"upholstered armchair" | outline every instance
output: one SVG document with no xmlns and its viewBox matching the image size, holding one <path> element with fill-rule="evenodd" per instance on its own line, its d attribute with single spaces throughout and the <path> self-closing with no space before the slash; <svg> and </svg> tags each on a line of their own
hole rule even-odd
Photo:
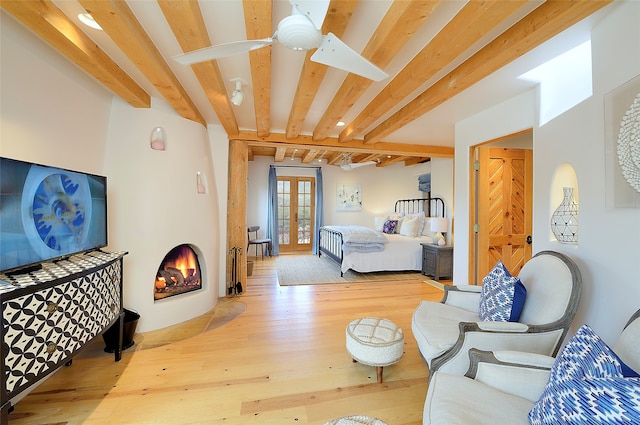
<svg viewBox="0 0 640 425">
<path fill-rule="evenodd" d="M 536 354 L 510 351 L 492 352 L 473 349 L 469 350 L 470 368 L 465 376 L 449 374 L 441 371 L 434 372 L 428 388 L 423 414 L 423 425 L 481 425 L 492 424 L 527 425 L 541 423 L 569 423 L 562 415 L 571 415 L 572 423 L 640 423 L 640 378 L 636 378 L 640 365 L 640 309 L 631 318 L 611 350 L 595 335 L 590 335 L 581 328 L 562 350 L 557 358 Z"/>
<path fill-rule="evenodd" d="M 480 307 L 481 285 L 445 286 L 444 298 L 439 302 L 422 301 L 414 312 L 412 319 L 412 330 L 420 352 L 427 364 L 431 374 L 438 370 L 463 376 L 469 365 L 468 351 L 472 348 L 491 351 L 502 350 L 520 351 L 555 356 L 570 327 L 580 299 L 582 281 L 580 272 L 575 262 L 565 255 L 554 251 L 541 251 L 523 266 L 518 277 L 526 289 L 526 298 L 518 321 L 483 321 L 480 317 Z"/>
</svg>

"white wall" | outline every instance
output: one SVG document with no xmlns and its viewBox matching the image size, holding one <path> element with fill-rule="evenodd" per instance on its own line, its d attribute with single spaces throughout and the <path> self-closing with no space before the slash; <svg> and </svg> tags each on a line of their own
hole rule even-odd
<svg viewBox="0 0 640 425">
<path fill-rule="evenodd" d="M 46 45 L 3 11 L 0 15 L 1 47 L 1 105 L 0 152 L 2 156 L 103 175 L 103 159 L 107 136 L 112 95 Z"/>
<path fill-rule="evenodd" d="M 218 193 L 221 189 L 212 164 L 224 163 L 224 175 L 227 161 L 226 149 L 218 156 L 218 149 L 227 145 L 213 128 L 211 137 L 201 125 L 181 118 L 161 100 L 153 99 L 150 109 L 136 109 L 119 100 L 2 11 L 1 40 L 1 76 L 0 155 L 13 158 L 103 175 L 108 179 L 109 250 L 129 252 L 124 261 L 124 305 L 142 314 L 137 331 L 154 330 L 190 319 L 212 309 L 217 301 L 220 276 L 220 229 L 227 227 L 220 223 Z M 170 249 L 181 243 L 192 244 L 201 255 L 200 261 L 203 275 L 203 290 L 169 298 L 153 303 L 155 275 L 161 262 Z M 152 129 L 162 125 L 167 132 L 168 146 L 166 152 L 154 151 L 149 148 L 149 139 Z M 196 195 L 196 171 L 203 173 L 207 190 L 205 195 Z M 226 201 L 226 181 L 225 177 L 222 197 Z"/>
<path fill-rule="evenodd" d="M 310 167 L 321 166 L 323 171 L 324 215 L 324 224 L 342 225 L 355 224 L 373 227 L 374 217 L 392 212 L 396 199 L 423 198 L 424 194 L 418 190 L 418 176 L 432 169 L 432 196 L 443 196 L 447 209 L 447 216 L 451 218 L 451 205 L 453 183 L 452 174 L 452 159 L 433 159 L 430 167 L 422 164 L 406 167 L 401 163 L 383 167 L 367 166 L 345 171 L 337 166 L 327 165 L 325 160 L 321 163 L 301 164 L 299 158 L 292 161 L 288 160 L 275 164 L 271 158 L 263 157 L 257 157 L 249 163 L 247 207 L 247 225 L 261 225 L 261 237 L 267 226 L 267 215 L 268 171 L 270 165 L 279 165 L 277 176 L 315 176 L 316 168 L 300 168 L 291 166 Z M 361 184 L 363 205 L 362 211 L 336 211 L 336 189 L 339 184 Z"/>
<path fill-rule="evenodd" d="M 145 331 L 163 328 L 201 315 L 214 307 L 219 293 L 219 213 L 217 209 L 218 188 L 215 183 L 207 130 L 202 125 L 179 117 L 162 101 L 154 99 L 151 109 L 135 109 L 118 99 L 113 100 L 104 170 L 108 176 L 110 241 L 109 248 L 120 251 L 128 251 L 124 264 L 124 305 L 140 313 L 139 330 Z M 197 251 L 201 269 L 203 288 L 199 290 L 154 301 L 154 284 L 157 271 L 167 252 L 181 244 L 189 244 Z M 152 150 L 149 146 L 149 137 L 153 128 L 163 126 L 167 136 L 167 146 L 165 151 Z M 201 171 L 207 194 L 198 194 L 196 188 L 196 173 Z"/>
<path fill-rule="evenodd" d="M 637 280 L 640 273 L 640 209 L 605 209 L 604 113 L 604 95 L 640 73 L 640 2 L 618 2 L 608 7 L 608 12 L 592 33 L 593 75 L 593 96 L 541 127 L 536 126 L 537 97 L 535 92 L 529 92 L 457 124 L 456 130 L 455 204 L 458 224 L 454 258 L 454 283 L 468 282 L 467 263 L 469 245 L 467 227 L 469 211 L 460 205 L 468 205 L 469 193 L 469 146 L 528 128 L 534 128 L 534 198 L 533 251 L 554 250 L 567 254 L 577 262 L 582 272 L 583 290 L 581 302 L 570 334 L 584 323 L 589 323 L 605 340 L 612 343 L 631 314 L 640 307 L 640 285 Z M 553 204 L 551 193 L 562 189 L 554 186 L 554 177 L 568 163 L 575 169 L 579 187 L 580 216 L 579 245 L 560 244 L 550 237 L 549 224 L 551 213 L 557 205 Z M 603 229 L 602 223 L 614 224 L 614 228 Z"/>
</svg>

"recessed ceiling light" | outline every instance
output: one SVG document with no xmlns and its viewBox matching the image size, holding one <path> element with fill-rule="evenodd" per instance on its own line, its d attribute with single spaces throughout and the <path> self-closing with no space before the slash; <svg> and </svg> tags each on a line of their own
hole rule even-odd
<svg viewBox="0 0 640 425">
<path fill-rule="evenodd" d="M 100 26 L 89 13 L 81 13 L 77 15 L 80 21 L 86 25 L 90 27 L 99 30 L 103 30 Z"/>
<path fill-rule="evenodd" d="M 336 126 L 340 127 L 345 126 L 345 123 L 342 121 L 338 121 L 336 125 Z"/>
</svg>

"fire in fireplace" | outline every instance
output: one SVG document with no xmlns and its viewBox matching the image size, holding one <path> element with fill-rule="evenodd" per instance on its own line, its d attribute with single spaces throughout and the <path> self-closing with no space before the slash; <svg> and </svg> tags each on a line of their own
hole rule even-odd
<svg viewBox="0 0 640 425">
<path fill-rule="evenodd" d="M 201 274 L 197 254 L 188 244 L 182 244 L 172 249 L 164 258 L 158 269 L 156 276 L 154 290 L 154 301 L 176 295 L 200 289 L 202 288 Z"/>
</svg>

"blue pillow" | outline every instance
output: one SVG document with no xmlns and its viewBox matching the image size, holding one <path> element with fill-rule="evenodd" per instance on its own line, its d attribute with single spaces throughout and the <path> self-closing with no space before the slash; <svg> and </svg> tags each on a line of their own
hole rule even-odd
<svg viewBox="0 0 640 425">
<path fill-rule="evenodd" d="M 482 281 L 482 287 L 480 299 L 479 316 L 482 321 L 508 321 L 515 322 L 519 321 L 526 297 L 526 289 L 522 283 L 517 277 L 513 277 L 505 267 L 500 259 L 496 265 Z"/>
<path fill-rule="evenodd" d="M 392 234 L 394 233 L 398 223 L 398 220 L 386 220 L 384 224 L 382 230 L 382 232 L 388 234 Z"/>
<path fill-rule="evenodd" d="M 628 378 L 624 376 L 622 364 L 618 357 L 598 335 L 587 325 L 583 325 L 564 347 L 558 356 L 550 372 L 550 377 L 540 398 L 529 413 L 529 420 L 532 425 L 563 424 L 607 424 L 640 423 L 640 377 Z"/>
<path fill-rule="evenodd" d="M 541 415 L 528 415 L 531 425 L 577 425 L 604 424 L 609 425 L 640 424 L 640 378 L 607 377 L 605 378 L 575 378 L 553 386 L 552 396 L 545 396 L 535 405 L 540 407 L 537 412 Z"/>
</svg>

